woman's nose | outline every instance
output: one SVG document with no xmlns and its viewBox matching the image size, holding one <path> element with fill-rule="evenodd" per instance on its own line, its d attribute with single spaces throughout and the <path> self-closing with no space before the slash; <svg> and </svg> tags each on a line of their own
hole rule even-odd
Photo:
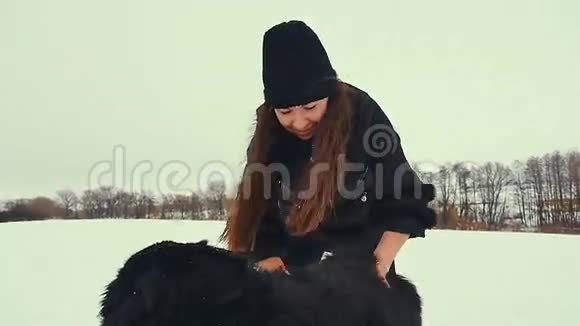
<svg viewBox="0 0 580 326">
<path fill-rule="evenodd" d="M 296 119 L 295 121 L 294 119 L 293 126 L 292 124 L 294 130 L 299 131 L 303 131 L 307 130 L 308 122 L 306 119 Z"/>
<path fill-rule="evenodd" d="M 292 129 L 299 131 L 303 131 L 307 129 L 309 122 L 306 116 L 302 114 L 301 110 L 297 110 L 297 111 L 292 122 Z"/>
</svg>

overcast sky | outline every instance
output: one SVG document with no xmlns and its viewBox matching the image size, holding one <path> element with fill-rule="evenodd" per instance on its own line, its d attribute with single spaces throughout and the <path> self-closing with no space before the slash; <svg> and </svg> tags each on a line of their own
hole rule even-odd
<svg viewBox="0 0 580 326">
<path fill-rule="evenodd" d="M 291 19 L 303 19 L 318 33 L 340 78 L 367 91 L 378 102 L 396 127 L 409 160 L 431 164 L 468 160 L 509 162 L 557 150 L 565 151 L 580 146 L 580 2 L 572 0 L 530 1 L 451 1 L 389 1 L 340 3 L 327 1 L 241 1 L 234 4 L 204 1 L 140 1 L 113 0 L 88 1 L 57 0 L 53 1 L 6 1 L 0 4 L 0 156 L 0 199 L 54 194 L 59 189 L 70 188 L 78 192 L 116 177 L 115 186 L 130 190 L 121 177 L 156 191 L 199 189 L 199 172 L 220 169 L 239 175 L 256 108 L 262 100 L 261 47 L 263 33 L 274 24 Z M 116 162 L 115 171 L 107 174 L 107 160 Z"/>
</svg>

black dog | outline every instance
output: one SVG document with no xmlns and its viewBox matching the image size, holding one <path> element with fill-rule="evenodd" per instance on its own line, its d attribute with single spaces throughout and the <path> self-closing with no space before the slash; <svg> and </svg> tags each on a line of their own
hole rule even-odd
<svg viewBox="0 0 580 326">
<path fill-rule="evenodd" d="M 164 241 L 145 248 L 132 256 L 119 271 L 116 278 L 108 285 L 102 295 L 100 314 L 101 326 L 270 326 L 293 326 L 297 325 L 336 326 L 368 325 L 385 326 L 421 326 L 422 303 L 414 285 L 403 277 L 396 276 L 389 280 L 391 287 L 385 286 L 375 274 L 373 257 L 362 257 L 358 259 L 343 259 L 333 256 L 313 265 L 293 269 L 291 275 L 281 272 L 270 273 L 256 270 L 248 259 L 226 250 L 207 245 L 207 241 L 186 244 Z"/>
</svg>

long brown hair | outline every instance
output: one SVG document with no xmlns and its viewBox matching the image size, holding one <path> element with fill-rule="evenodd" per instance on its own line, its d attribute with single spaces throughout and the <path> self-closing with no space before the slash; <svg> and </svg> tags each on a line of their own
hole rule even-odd
<svg viewBox="0 0 580 326">
<path fill-rule="evenodd" d="M 313 143 L 313 161 L 308 163 L 301 174 L 300 187 L 310 186 L 312 167 L 325 163 L 324 172 L 315 172 L 314 189 L 313 197 L 299 199 L 299 205 L 292 205 L 286 224 L 288 231 L 293 234 L 303 234 L 313 230 L 320 224 L 334 206 L 338 186 L 337 182 L 341 167 L 340 155 L 344 154 L 350 132 L 351 124 L 352 105 L 355 93 L 347 84 L 338 80 L 336 92 L 328 98 L 327 109 L 320 122 Z M 256 109 L 255 129 L 248 148 L 246 165 L 236 196 L 226 212 L 227 219 L 225 228 L 220 237 L 221 241 L 225 240 L 229 249 L 233 251 L 251 251 L 256 231 L 261 220 L 265 215 L 275 213 L 276 207 L 269 192 L 273 189 L 272 166 L 275 161 L 271 154 L 272 148 L 282 136 L 284 132 L 271 106 L 264 103 Z"/>
</svg>

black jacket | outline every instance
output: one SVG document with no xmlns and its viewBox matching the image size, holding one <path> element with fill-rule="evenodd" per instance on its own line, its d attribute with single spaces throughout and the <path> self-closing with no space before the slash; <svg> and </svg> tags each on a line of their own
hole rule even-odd
<svg viewBox="0 0 580 326">
<path fill-rule="evenodd" d="M 433 184 L 423 184 L 409 165 L 402 149 L 400 139 L 386 115 L 377 103 L 365 92 L 349 84 L 357 94 L 351 128 L 351 135 L 347 144 L 347 159 L 352 163 L 363 163 L 357 171 L 345 173 L 345 188 L 352 191 L 359 184 L 359 192 L 354 194 L 340 193 L 333 215 L 328 218 L 314 231 L 304 236 L 290 236 L 286 230 L 284 222 L 280 215 L 280 199 L 274 196 L 270 213 L 263 217 L 256 234 L 252 254 L 256 260 L 278 255 L 289 265 L 300 265 L 318 261 L 324 251 L 354 254 L 373 251 L 383 232 L 389 230 L 410 234 L 410 238 L 425 237 L 425 230 L 433 227 L 436 223 L 435 212 L 427 205 L 435 196 Z M 277 180 L 278 188 L 283 185 Z"/>
</svg>

